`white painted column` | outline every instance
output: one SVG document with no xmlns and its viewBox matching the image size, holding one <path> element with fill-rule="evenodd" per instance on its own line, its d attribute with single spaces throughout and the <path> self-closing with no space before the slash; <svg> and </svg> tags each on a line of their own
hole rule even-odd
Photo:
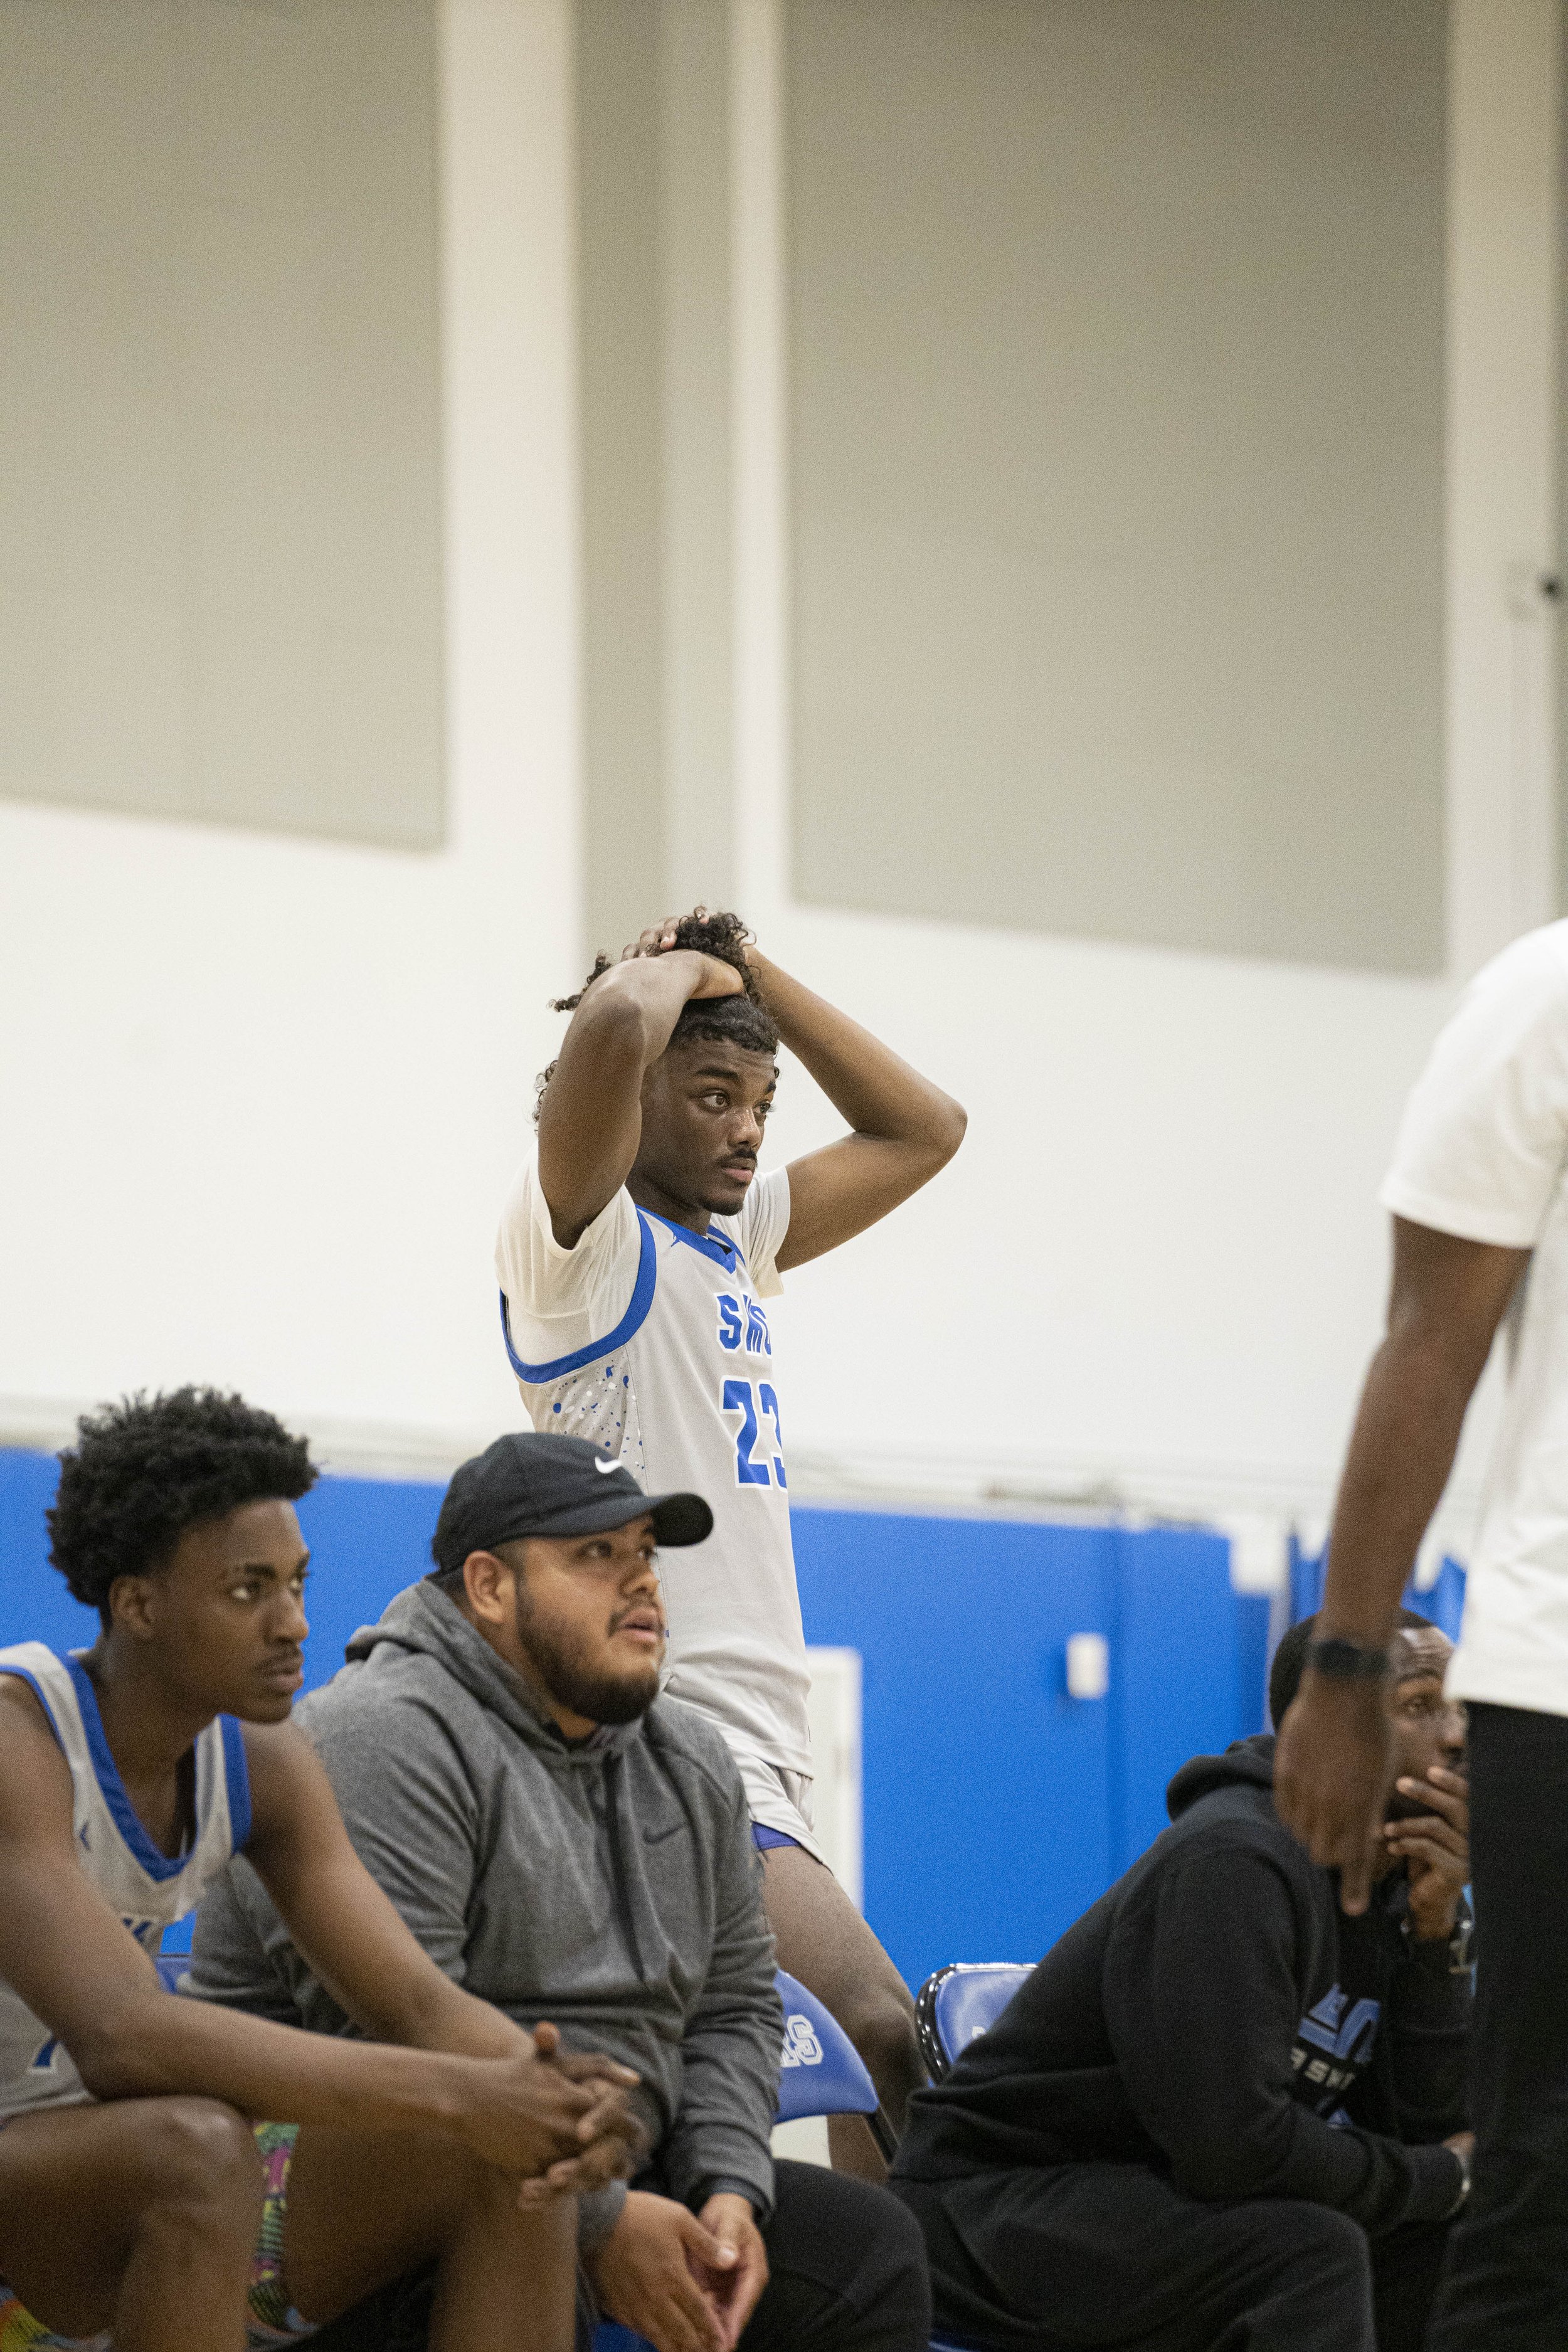
<svg viewBox="0 0 1568 2352">
<path fill-rule="evenodd" d="M 783 28 L 780 0 L 731 0 L 731 137 L 732 319 L 731 428 L 734 471 L 734 702 L 738 902 L 763 939 L 773 935 L 789 899 L 789 705 L 785 327 L 786 278 L 784 234 Z"/>
<path fill-rule="evenodd" d="M 570 975 L 579 965 L 581 822 L 579 527 L 573 102 L 570 0 L 446 0 L 441 15 L 443 310 L 449 761 L 454 845 L 487 856 L 498 894 L 515 900 L 545 871 L 551 885 L 529 899 L 515 938 L 472 940 L 469 950 L 515 972 L 519 959 Z"/>
<path fill-rule="evenodd" d="M 1447 485 L 1447 674 L 1449 964 L 1456 977 L 1466 977 L 1511 938 L 1556 914 L 1556 635 L 1559 609 L 1541 586 L 1557 569 L 1558 150 L 1561 17 L 1559 0 L 1453 0 L 1450 14 Z"/>
</svg>

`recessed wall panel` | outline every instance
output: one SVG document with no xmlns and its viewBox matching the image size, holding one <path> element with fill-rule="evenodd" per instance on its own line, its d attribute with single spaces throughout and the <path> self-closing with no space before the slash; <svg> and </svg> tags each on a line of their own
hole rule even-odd
<svg viewBox="0 0 1568 2352">
<path fill-rule="evenodd" d="M 1444 7 L 1424 0 L 786 0 L 786 95 L 795 886 L 807 901 L 1389 971 L 1429 972 L 1442 966 L 1442 483 Z"/>
<path fill-rule="evenodd" d="M 23 797 L 426 847 L 443 834 L 443 673 L 436 43 L 433 0 L 0 0 L 0 793 Z"/>
</svg>

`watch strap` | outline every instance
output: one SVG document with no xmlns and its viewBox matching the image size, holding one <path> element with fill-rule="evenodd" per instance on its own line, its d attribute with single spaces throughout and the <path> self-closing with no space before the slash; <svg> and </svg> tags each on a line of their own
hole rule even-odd
<svg viewBox="0 0 1568 2352">
<path fill-rule="evenodd" d="M 1388 1670 L 1388 1654 L 1385 1648 L 1364 1645 L 1347 1639 L 1329 1636 L 1308 1643 L 1303 1665 L 1326 1678 L 1335 1680 L 1382 1680 Z"/>
</svg>

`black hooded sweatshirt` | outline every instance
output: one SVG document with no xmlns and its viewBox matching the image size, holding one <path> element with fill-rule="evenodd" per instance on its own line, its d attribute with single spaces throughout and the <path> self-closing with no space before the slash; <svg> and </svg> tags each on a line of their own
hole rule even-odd
<svg viewBox="0 0 1568 2352">
<path fill-rule="evenodd" d="M 1316 1866 L 1276 1816 L 1272 1797 L 1273 1738 L 1262 1736 L 1185 1765 L 1167 1792 L 1173 1825 L 1049 1951 L 987 2034 L 973 2042 L 942 2082 L 919 2094 L 895 2168 L 898 2178 L 935 2182 L 1026 2167 L 1139 2162 L 1200 2200 L 1301 2199 L 1340 2209 L 1375 2236 L 1408 2221 L 1439 2219 L 1454 2207 L 1462 2179 L 1457 2157 L 1436 2142 L 1464 2127 L 1463 2077 L 1471 1993 L 1469 1975 L 1452 1973 L 1448 1946 L 1416 1946 L 1405 1937 L 1404 1873 L 1378 1884 L 1368 1914 L 1351 1920 L 1339 1910 L 1337 1876 Z"/>
</svg>

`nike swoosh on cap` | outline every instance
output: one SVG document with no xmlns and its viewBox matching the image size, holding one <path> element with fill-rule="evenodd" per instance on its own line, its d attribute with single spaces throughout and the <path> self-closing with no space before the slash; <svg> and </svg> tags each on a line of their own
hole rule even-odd
<svg viewBox="0 0 1568 2352">
<path fill-rule="evenodd" d="M 610 1474 L 617 1470 L 620 1466 L 619 1461 L 600 1457 L 595 1457 L 595 1469 L 601 1474 Z"/>
</svg>

